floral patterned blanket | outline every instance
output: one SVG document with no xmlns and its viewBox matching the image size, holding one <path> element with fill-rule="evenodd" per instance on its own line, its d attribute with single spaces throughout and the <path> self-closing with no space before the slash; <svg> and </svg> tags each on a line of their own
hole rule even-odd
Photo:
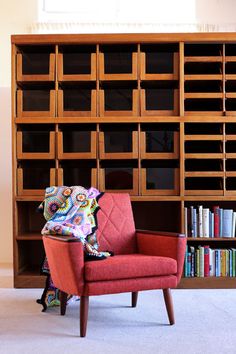
<svg viewBox="0 0 236 354">
<path fill-rule="evenodd" d="M 54 186 L 46 188 L 45 198 L 38 208 L 38 210 L 42 212 L 46 220 L 46 223 L 41 231 L 42 235 L 64 235 L 73 236 L 79 239 L 84 244 L 85 260 L 104 259 L 112 254 L 108 252 L 98 252 L 98 244 L 96 236 L 97 223 L 96 222 L 96 214 L 99 209 L 98 200 L 102 193 L 93 187 L 88 190 L 81 186 L 73 186 L 69 187 L 65 186 Z M 47 263 L 47 259 L 45 259 L 42 268 L 42 273 L 47 275 L 45 288 L 41 297 L 37 302 L 43 304 L 43 312 L 50 306 L 59 305 L 59 292 L 54 286 L 50 275 L 50 271 Z"/>
</svg>

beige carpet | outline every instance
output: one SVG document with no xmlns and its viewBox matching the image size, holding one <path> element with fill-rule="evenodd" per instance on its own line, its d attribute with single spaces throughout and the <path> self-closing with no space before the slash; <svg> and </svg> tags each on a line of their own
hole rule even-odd
<svg viewBox="0 0 236 354">
<path fill-rule="evenodd" d="M 109 295 L 91 298 L 87 334 L 86 338 L 79 338 L 79 301 L 75 301 L 68 306 L 66 317 L 60 316 L 58 308 L 51 309 L 46 313 L 41 313 L 41 306 L 34 301 L 41 295 L 42 289 L 12 289 L 12 272 L 8 267 L 0 268 L 0 354 L 52 354 L 71 353 L 98 354 L 103 353 L 120 354 L 124 353 L 141 354 L 151 353 L 176 354 L 213 354 L 236 353 L 236 290 L 177 290 L 173 291 L 176 321 L 175 326 L 169 326 L 161 292 L 157 291 L 142 292 L 139 297 L 137 309 L 130 308 L 130 294 Z"/>
</svg>

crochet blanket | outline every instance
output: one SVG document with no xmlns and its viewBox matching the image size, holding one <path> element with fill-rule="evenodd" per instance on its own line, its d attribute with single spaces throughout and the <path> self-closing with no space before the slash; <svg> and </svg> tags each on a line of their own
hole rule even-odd
<svg viewBox="0 0 236 354">
<path fill-rule="evenodd" d="M 44 235 L 64 235 L 73 236 L 79 239 L 83 243 L 86 260 L 103 259 L 111 255 L 109 252 L 98 252 L 98 244 L 95 232 L 97 228 L 96 217 L 96 212 L 99 210 L 98 199 L 102 194 L 96 189 L 92 187 L 88 190 L 81 186 L 70 186 L 72 187 L 62 186 L 59 187 L 54 186 L 46 188 L 45 198 L 38 208 L 39 211 L 43 212 L 46 222 L 41 232 Z M 37 302 L 43 305 L 43 312 L 50 306 L 59 305 L 59 292 L 55 287 L 50 276 L 50 272 L 46 257 L 42 267 L 42 273 L 47 275 L 45 288 L 41 297 Z"/>
</svg>

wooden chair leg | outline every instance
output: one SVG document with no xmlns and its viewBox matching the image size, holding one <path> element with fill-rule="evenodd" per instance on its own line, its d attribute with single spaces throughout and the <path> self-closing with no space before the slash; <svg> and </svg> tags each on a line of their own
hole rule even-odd
<svg viewBox="0 0 236 354">
<path fill-rule="evenodd" d="M 65 315 L 66 311 L 67 301 L 67 297 L 68 297 L 67 293 L 66 293 L 62 291 L 60 291 L 60 313 L 61 315 Z"/>
<path fill-rule="evenodd" d="M 173 325 L 175 323 L 174 314 L 173 304 L 172 299 L 171 291 L 168 287 L 167 289 L 163 289 L 163 293 L 165 302 L 166 308 L 168 315 L 170 325 Z"/>
<path fill-rule="evenodd" d="M 88 317 L 89 301 L 89 296 L 81 296 L 80 299 L 80 335 L 81 337 L 85 337 L 86 336 L 87 322 Z"/>
<path fill-rule="evenodd" d="M 132 292 L 132 307 L 136 307 L 137 303 L 138 296 L 138 292 Z"/>
</svg>

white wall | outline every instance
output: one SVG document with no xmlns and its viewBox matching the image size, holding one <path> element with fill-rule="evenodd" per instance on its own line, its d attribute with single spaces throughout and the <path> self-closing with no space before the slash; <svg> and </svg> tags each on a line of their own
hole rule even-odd
<svg viewBox="0 0 236 354">
<path fill-rule="evenodd" d="M 99 1 L 99 11 L 92 11 L 91 0 L 83 3 L 83 14 L 78 12 L 70 24 L 64 24 L 65 20 L 64 15 L 58 20 L 60 24 L 46 24 L 42 18 L 38 22 L 38 0 L 0 0 L 0 129 L 0 225 L 1 229 L 0 236 L 0 263 L 7 263 L 12 261 L 12 207 L 11 184 L 11 116 L 10 112 L 11 106 L 10 90 L 11 80 L 11 53 L 10 38 L 11 34 L 15 34 L 35 32 L 45 33 L 52 32 L 89 32 L 153 32 L 158 31 L 162 32 L 210 31 L 236 31 L 236 0 L 230 0 L 157 0 L 147 0 L 143 2 L 138 2 L 125 0 Z M 62 2 L 68 4 L 66 0 L 57 0 L 57 3 Z M 85 4 L 91 5 L 86 9 Z"/>
<path fill-rule="evenodd" d="M 1 230 L 0 235 L 0 263 L 7 263 L 12 262 L 12 195 L 11 190 L 12 186 L 11 175 L 12 165 L 11 158 L 11 92 L 10 88 L 11 84 L 11 34 L 24 33 L 28 33 L 30 25 L 32 22 L 36 21 L 37 11 L 37 0 L 0 0 L 0 226 Z"/>
</svg>

